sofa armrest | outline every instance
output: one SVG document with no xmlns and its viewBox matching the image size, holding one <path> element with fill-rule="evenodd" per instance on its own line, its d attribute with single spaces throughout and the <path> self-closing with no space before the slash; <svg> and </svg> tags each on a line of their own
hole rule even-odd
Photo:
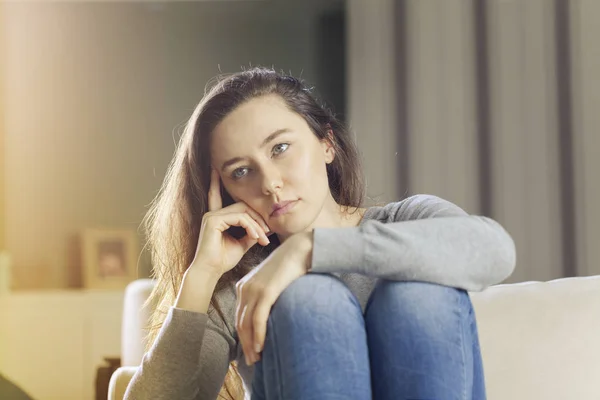
<svg viewBox="0 0 600 400">
<path fill-rule="evenodd" d="M 139 366 L 141 362 L 146 349 L 147 330 L 151 317 L 152 313 L 156 307 L 155 303 L 143 307 L 150 295 L 155 285 L 155 281 L 151 279 L 139 279 L 132 282 L 126 287 L 124 297 L 121 333 L 121 366 Z"/>
<path fill-rule="evenodd" d="M 112 375 L 110 380 L 108 392 L 108 400 L 123 400 L 125 392 L 129 383 L 138 369 L 138 367 L 127 366 L 118 368 Z"/>
</svg>

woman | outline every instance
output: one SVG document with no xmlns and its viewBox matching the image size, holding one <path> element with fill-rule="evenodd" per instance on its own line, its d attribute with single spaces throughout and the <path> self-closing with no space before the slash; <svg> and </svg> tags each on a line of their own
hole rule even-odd
<svg viewBox="0 0 600 400">
<path fill-rule="evenodd" d="M 159 304 L 151 326 L 150 347 L 127 390 L 126 399 L 213 399 L 218 397 L 242 399 L 244 392 L 253 399 L 485 399 L 485 387 L 474 312 L 466 291 L 477 291 L 508 278 L 515 266 L 514 241 L 499 224 L 488 218 L 469 215 L 457 206 L 433 196 L 416 196 L 382 206 L 363 207 L 364 187 L 357 149 L 346 129 L 328 110 L 319 105 L 302 82 L 269 69 L 256 68 L 226 77 L 215 84 L 198 105 L 188 123 L 162 187 L 146 219 L 157 285 L 151 297 Z"/>
</svg>

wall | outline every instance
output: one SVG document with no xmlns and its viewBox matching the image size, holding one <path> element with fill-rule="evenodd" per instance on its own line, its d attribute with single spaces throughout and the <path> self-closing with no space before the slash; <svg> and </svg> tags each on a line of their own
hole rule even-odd
<svg viewBox="0 0 600 400">
<path fill-rule="evenodd" d="M 5 101 L 4 79 L 3 78 L 6 61 L 5 60 L 5 28 L 4 3 L 0 3 L 0 252 L 5 246 L 5 222 L 6 218 L 5 195 L 5 171 L 6 167 L 5 148 Z"/>
<path fill-rule="evenodd" d="M 272 65 L 312 81 L 318 78 L 317 70 L 315 26 L 322 11 L 342 6 L 341 1 L 277 2 L 180 2 L 166 5 L 161 3 L 56 3 L 4 2 L 5 66 L 3 81 L 6 86 L 5 138 L 6 174 L 5 214 L 6 246 L 13 256 L 15 283 L 18 287 L 64 287 L 74 282 L 68 268 L 74 264 L 72 246 L 76 233 L 86 226 L 108 226 L 138 228 L 147 206 L 157 192 L 174 149 L 174 138 L 202 95 L 207 80 L 221 71 L 232 72 L 249 65 Z M 146 276 L 150 267 L 146 256 L 140 262 L 140 276 Z"/>
</svg>

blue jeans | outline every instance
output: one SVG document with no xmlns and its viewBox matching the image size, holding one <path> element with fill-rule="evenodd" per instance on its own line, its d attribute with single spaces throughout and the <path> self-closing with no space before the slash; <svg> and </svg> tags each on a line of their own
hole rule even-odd
<svg viewBox="0 0 600 400">
<path fill-rule="evenodd" d="M 485 399 L 484 377 L 475 316 L 469 296 L 465 291 L 429 283 L 380 280 L 374 289 L 363 314 L 358 300 L 342 281 L 330 274 L 308 274 L 294 281 L 280 296 L 272 308 L 268 322 L 266 339 L 260 361 L 255 366 L 252 387 L 252 400 L 354 400 L 372 399 L 379 400 L 422 400 Z"/>
</svg>

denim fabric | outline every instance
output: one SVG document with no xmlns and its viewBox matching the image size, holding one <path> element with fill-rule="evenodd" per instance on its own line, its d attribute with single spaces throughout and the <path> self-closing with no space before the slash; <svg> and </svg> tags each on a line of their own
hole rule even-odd
<svg viewBox="0 0 600 400">
<path fill-rule="evenodd" d="M 380 280 L 374 289 L 363 313 L 357 299 L 343 282 L 332 275 L 312 273 L 297 279 L 280 296 L 272 308 L 267 327 L 267 335 L 260 361 L 255 364 L 252 386 L 252 400 L 355 400 L 424 400 L 485 399 L 485 384 L 474 311 L 466 291 L 429 283 Z"/>
</svg>

